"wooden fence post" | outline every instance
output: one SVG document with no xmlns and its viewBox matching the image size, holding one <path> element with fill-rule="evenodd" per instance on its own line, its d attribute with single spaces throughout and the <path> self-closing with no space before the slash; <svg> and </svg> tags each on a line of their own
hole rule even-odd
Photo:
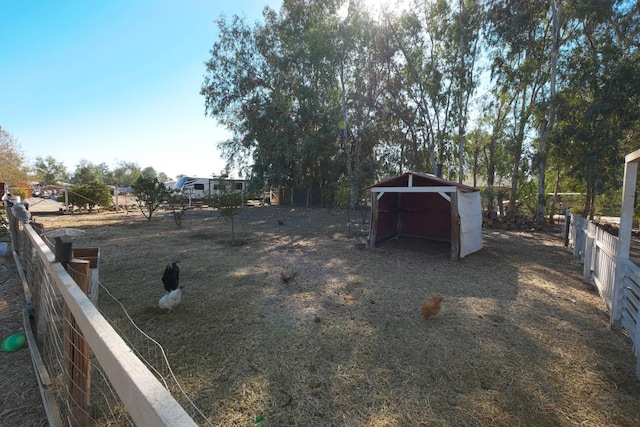
<svg viewBox="0 0 640 427">
<path fill-rule="evenodd" d="M 633 214 L 635 205 L 636 188 L 638 165 L 640 150 L 627 156 L 625 165 L 621 212 L 618 243 L 618 249 L 614 279 L 614 287 L 612 291 L 612 303 L 610 324 L 613 329 L 618 329 L 622 328 L 621 321 L 624 292 L 624 269 L 622 260 L 629 261 L 629 256 Z"/>
<path fill-rule="evenodd" d="M 571 214 L 568 208 L 566 208 L 565 211 L 565 223 L 563 228 L 564 232 L 563 236 L 564 240 L 564 245 L 566 248 L 569 244 L 569 238 L 571 230 Z"/>
<path fill-rule="evenodd" d="M 591 228 L 592 230 L 591 223 L 588 223 L 584 239 L 583 268 L 583 282 L 586 284 L 590 284 L 591 280 L 591 275 L 593 260 L 594 247 L 595 241 L 595 237 L 592 233 Z"/>
<path fill-rule="evenodd" d="M 69 392 L 69 405 L 71 409 L 70 417 L 71 425 L 81 427 L 90 425 L 89 411 L 90 407 L 90 370 L 89 349 L 88 345 L 66 303 L 63 308 L 64 320 L 64 344 L 67 388 Z M 90 262 L 86 260 L 73 259 L 65 265 L 66 270 L 82 291 L 87 295 L 90 275 Z"/>
<path fill-rule="evenodd" d="M 581 262 L 580 256 L 581 250 L 583 254 L 584 231 L 583 226 L 584 222 L 583 218 L 579 215 L 574 215 L 572 223 L 574 225 L 572 229 L 573 246 L 573 260 L 578 263 Z"/>
</svg>

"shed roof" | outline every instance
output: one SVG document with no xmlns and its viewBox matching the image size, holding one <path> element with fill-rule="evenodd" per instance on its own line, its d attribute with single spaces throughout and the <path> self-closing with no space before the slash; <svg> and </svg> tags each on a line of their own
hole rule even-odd
<svg viewBox="0 0 640 427">
<path fill-rule="evenodd" d="M 441 187 L 455 187 L 460 190 L 470 192 L 479 190 L 473 187 L 464 184 L 453 182 L 431 174 L 416 172 L 406 172 L 406 173 L 384 181 L 379 182 L 364 189 L 371 189 L 375 187 Z"/>
</svg>

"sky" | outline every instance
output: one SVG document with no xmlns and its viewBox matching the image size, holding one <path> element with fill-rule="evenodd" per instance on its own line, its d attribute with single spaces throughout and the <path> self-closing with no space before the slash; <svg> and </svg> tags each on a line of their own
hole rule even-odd
<svg viewBox="0 0 640 427">
<path fill-rule="evenodd" d="M 68 0 L 25 1 L 21 0 L 0 0 L 0 126 L 13 136 L 28 163 L 32 165 L 36 158 L 51 156 L 73 173 L 82 159 L 95 164 L 106 163 L 112 170 L 121 162 L 135 163 L 141 168 L 152 167 L 174 179 L 179 175 L 208 177 L 221 172 L 225 165 L 216 145 L 232 136 L 211 117 L 205 117 L 204 97 L 199 94 L 211 48 L 216 39 L 217 29 L 213 21 L 221 15 L 246 17 L 252 23 L 258 21 L 265 5 L 279 11 L 281 0 L 137 0 L 72 1 Z"/>
</svg>

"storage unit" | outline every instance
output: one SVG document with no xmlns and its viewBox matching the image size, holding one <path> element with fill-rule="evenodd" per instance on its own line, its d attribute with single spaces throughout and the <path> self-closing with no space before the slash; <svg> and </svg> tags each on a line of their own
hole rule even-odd
<svg viewBox="0 0 640 427">
<path fill-rule="evenodd" d="M 376 184 L 370 187 L 372 204 L 372 216 L 370 224 L 369 246 L 373 247 L 388 239 L 398 237 L 412 237 L 451 242 L 451 259 L 455 260 L 482 249 L 482 210 L 479 190 L 463 184 L 455 183 L 434 175 L 415 172 L 408 172 L 397 177 Z"/>
</svg>

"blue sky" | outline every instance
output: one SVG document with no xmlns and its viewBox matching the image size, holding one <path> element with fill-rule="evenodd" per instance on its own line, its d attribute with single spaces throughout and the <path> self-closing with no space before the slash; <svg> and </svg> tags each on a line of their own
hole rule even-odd
<svg viewBox="0 0 640 427">
<path fill-rule="evenodd" d="M 27 160 L 32 163 L 36 157 L 52 156 L 73 172 L 82 158 L 96 164 L 104 162 L 112 168 L 120 161 L 135 162 L 142 168 L 149 166 L 174 178 L 179 174 L 206 177 L 219 173 L 225 167 L 215 145 L 231 136 L 212 119 L 204 116 L 204 98 L 198 93 L 206 72 L 203 63 L 209 58 L 209 51 L 216 38 L 216 27 L 213 22 L 220 15 L 244 15 L 251 22 L 261 19 L 261 12 L 266 5 L 278 10 L 282 0 L 233 0 L 228 2 L 199 0 L 151 1 L 119 0 L 87 1 L 50 0 L 44 1 L 0 0 L 0 125 L 14 136 Z"/>
</svg>

